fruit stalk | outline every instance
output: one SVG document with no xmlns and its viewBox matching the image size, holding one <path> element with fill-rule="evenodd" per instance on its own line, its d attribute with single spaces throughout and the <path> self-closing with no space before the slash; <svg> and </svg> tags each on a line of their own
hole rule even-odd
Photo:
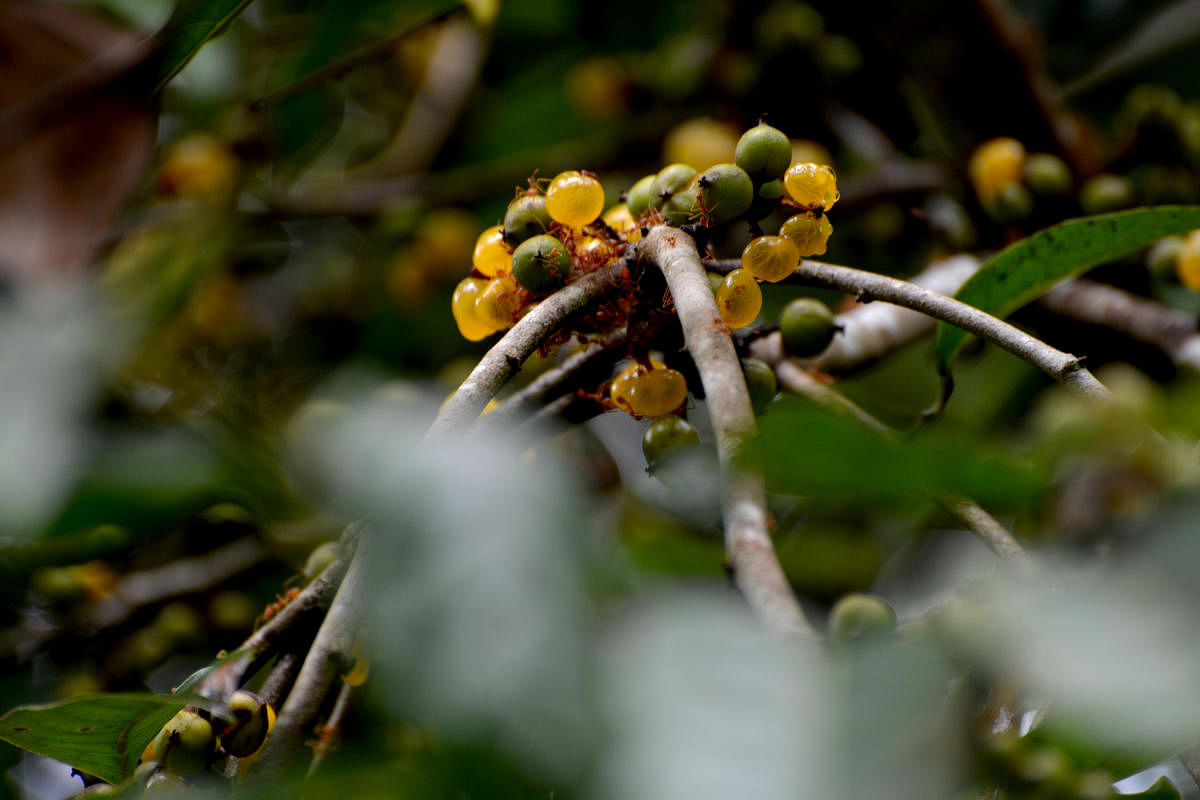
<svg viewBox="0 0 1200 800">
<path fill-rule="evenodd" d="M 685 342 L 701 376 L 725 481 L 722 502 L 726 555 L 736 583 L 759 618 L 771 630 L 786 634 L 811 633 L 776 557 L 768 530 L 764 487 L 760 476 L 738 468 L 737 457 L 748 437 L 755 433 L 753 410 L 740 363 L 727 327 L 722 321 L 693 239 L 680 229 L 658 226 L 644 239 L 638 254 L 659 267 L 665 276 L 683 330 Z"/>
</svg>

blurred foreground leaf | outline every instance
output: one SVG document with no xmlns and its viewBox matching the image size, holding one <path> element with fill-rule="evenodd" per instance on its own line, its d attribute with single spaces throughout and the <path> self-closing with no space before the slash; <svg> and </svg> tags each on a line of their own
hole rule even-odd
<svg viewBox="0 0 1200 800">
<path fill-rule="evenodd" d="M 206 42 L 224 32 L 230 24 L 253 0 L 179 0 L 171 16 L 158 36 L 165 43 L 154 64 L 155 78 L 154 90 L 158 91 L 181 71 Z"/>
<path fill-rule="evenodd" d="M 0 738 L 20 748 L 67 763 L 80 771 L 114 784 L 119 783 L 132 773 L 144 748 L 162 727 L 186 702 L 182 697 L 172 696 L 108 694 L 77 698 L 48 706 L 24 706 L 13 709 L 0 718 Z"/>
<path fill-rule="evenodd" d="M 955 294 L 956 299 L 1001 318 L 1034 300 L 1060 281 L 1077 276 L 1097 265 L 1112 261 L 1168 235 L 1181 234 L 1200 227 L 1200 206 L 1162 206 L 1137 209 L 1069 220 L 1050 227 L 1010 246 L 984 264 Z M 966 339 L 966 331 L 945 323 L 938 324 L 937 339 L 939 368 L 946 373 Z"/>
</svg>

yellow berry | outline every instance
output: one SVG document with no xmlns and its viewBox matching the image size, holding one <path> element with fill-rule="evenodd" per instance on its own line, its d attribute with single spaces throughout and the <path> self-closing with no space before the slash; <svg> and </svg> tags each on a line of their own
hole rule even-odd
<svg viewBox="0 0 1200 800">
<path fill-rule="evenodd" d="M 601 266 L 607 263 L 614 253 L 613 246 L 608 240 L 599 237 L 585 236 L 576 240 L 574 253 L 577 260 L 583 266 Z"/>
<path fill-rule="evenodd" d="M 547 191 L 546 200 L 547 209 L 552 219 L 574 229 L 579 229 L 595 220 L 603 210 L 604 200 L 604 193 L 599 181 L 595 178 L 577 171 L 566 171 L 556 176 L 551 182 Z"/>
<path fill-rule="evenodd" d="M 796 247 L 801 258 L 825 254 L 827 242 L 832 232 L 832 226 L 825 214 L 809 211 L 795 215 L 784 222 L 779 231 L 779 235 L 788 238 Z"/>
<path fill-rule="evenodd" d="M 491 334 L 495 329 L 479 319 L 476 309 L 476 302 L 488 284 L 486 280 L 468 277 L 459 282 L 452 296 L 451 310 L 461 335 L 470 341 L 479 341 Z"/>
<path fill-rule="evenodd" d="M 700 172 L 716 164 L 733 162 L 740 133 L 730 125 L 708 118 L 693 118 L 680 124 L 669 132 L 664 142 L 663 162 L 669 164 L 677 162 L 690 165 Z"/>
<path fill-rule="evenodd" d="M 660 416 L 676 410 L 686 400 L 687 390 L 686 380 L 681 373 L 664 365 L 661 361 L 653 359 L 650 367 L 635 363 L 621 372 L 610 384 L 610 397 L 616 405 L 631 414 L 642 416 Z"/>
<path fill-rule="evenodd" d="M 475 313 L 478 320 L 492 330 L 506 329 L 514 323 L 521 306 L 521 298 L 518 285 L 512 277 L 505 276 L 489 281 L 478 296 L 475 303 Z"/>
<path fill-rule="evenodd" d="M 488 277 L 496 277 L 510 272 L 512 261 L 512 253 L 504 241 L 502 226 L 494 226 L 485 230 L 478 238 L 475 245 L 472 261 L 474 268 Z"/>
<path fill-rule="evenodd" d="M 756 279 L 771 282 L 777 282 L 787 277 L 798 267 L 800 256 L 798 248 L 792 240 L 784 236 L 762 236 L 752 240 L 743 251 L 741 259 L 742 266 Z"/>
<path fill-rule="evenodd" d="M 213 137 L 202 134 L 192 134 L 177 141 L 170 147 L 159 176 L 157 189 L 162 196 L 186 198 L 214 204 L 221 204 L 230 198 L 236 181 L 237 160 L 225 145 Z"/>
<path fill-rule="evenodd" d="M 784 178 L 784 186 L 789 196 L 801 207 L 808 209 L 830 210 L 840 196 L 836 184 L 836 176 L 831 167 L 811 162 L 793 164 L 786 172 Z"/>
<path fill-rule="evenodd" d="M 632 405 L 631 400 L 635 383 L 640 374 L 641 366 L 635 363 L 621 372 L 610 382 L 609 393 L 611 400 L 620 408 L 632 414 Z"/>
<path fill-rule="evenodd" d="M 728 274 L 717 291 L 717 305 L 723 321 L 731 328 L 740 328 L 750 325 L 757 317 L 762 306 L 762 292 L 751 273 L 744 269 L 736 269 Z"/>
<path fill-rule="evenodd" d="M 1193 231 L 1187 238 L 1177 258 L 1176 269 L 1180 282 L 1186 287 L 1193 290 L 1200 290 L 1200 231 Z"/>
<path fill-rule="evenodd" d="M 613 207 L 604 213 L 602 217 L 603 221 L 627 242 L 638 241 L 641 237 L 640 225 L 629 210 L 627 204 L 623 203 Z"/>
<path fill-rule="evenodd" d="M 981 202 L 988 202 L 999 194 L 1004 188 L 1021 180 L 1026 154 L 1025 149 L 1021 142 L 1012 138 L 1002 137 L 992 139 L 982 144 L 972 155 L 968 164 L 968 175 L 978 197 Z"/>
</svg>

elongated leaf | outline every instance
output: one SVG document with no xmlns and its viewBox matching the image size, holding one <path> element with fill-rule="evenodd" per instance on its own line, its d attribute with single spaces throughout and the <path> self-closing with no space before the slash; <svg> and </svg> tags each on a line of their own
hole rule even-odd
<svg viewBox="0 0 1200 800">
<path fill-rule="evenodd" d="M 1137 250 L 1163 237 L 1200 228 L 1200 206 L 1158 206 L 1069 220 L 1041 231 L 1008 247 L 983 265 L 956 293 L 956 299 L 1002 318 L 1040 296 L 1060 281 L 1077 276 L 1089 269 Z M 936 336 L 940 370 L 947 372 L 967 335 L 962 329 L 940 322 Z"/>
<path fill-rule="evenodd" d="M 163 43 L 162 50 L 155 62 L 155 91 L 159 90 L 185 67 L 190 60 L 206 42 L 220 34 L 253 0 L 179 0 L 171 16 L 158 36 Z"/>
<path fill-rule="evenodd" d="M 184 697 L 141 694 L 107 694 L 82 697 L 51 705 L 16 707 L 0 718 L 0 738 L 20 748 L 67 763 L 80 771 L 114 784 L 131 775 L 143 750 L 161 728 L 187 701 Z"/>
</svg>

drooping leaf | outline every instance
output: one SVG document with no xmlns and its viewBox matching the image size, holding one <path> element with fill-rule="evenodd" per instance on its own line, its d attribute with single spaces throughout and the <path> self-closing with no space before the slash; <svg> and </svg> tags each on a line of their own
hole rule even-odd
<svg viewBox="0 0 1200 800">
<path fill-rule="evenodd" d="M 143 750 L 165 723 L 187 703 L 184 697 L 129 694 L 108 694 L 81 697 L 46 706 L 20 706 L 0 717 L 0 739 L 23 749 L 67 763 L 80 771 L 114 784 L 131 775 Z"/>
<path fill-rule="evenodd" d="M 1050 227 L 1012 245 L 989 260 L 955 294 L 956 299 L 1002 318 L 1038 297 L 1060 281 L 1077 276 L 1095 266 L 1121 257 L 1166 236 L 1183 233 L 1200 227 L 1200 206 L 1160 206 L 1143 208 L 1069 220 Z M 939 367 L 946 373 L 967 336 L 963 330 L 940 322 L 937 334 Z"/>
<path fill-rule="evenodd" d="M 252 0 L 179 0 L 171 16 L 158 36 L 163 45 L 154 62 L 154 90 L 158 91 L 182 70 L 206 42 L 222 33 L 235 18 L 249 5 Z"/>
</svg>

